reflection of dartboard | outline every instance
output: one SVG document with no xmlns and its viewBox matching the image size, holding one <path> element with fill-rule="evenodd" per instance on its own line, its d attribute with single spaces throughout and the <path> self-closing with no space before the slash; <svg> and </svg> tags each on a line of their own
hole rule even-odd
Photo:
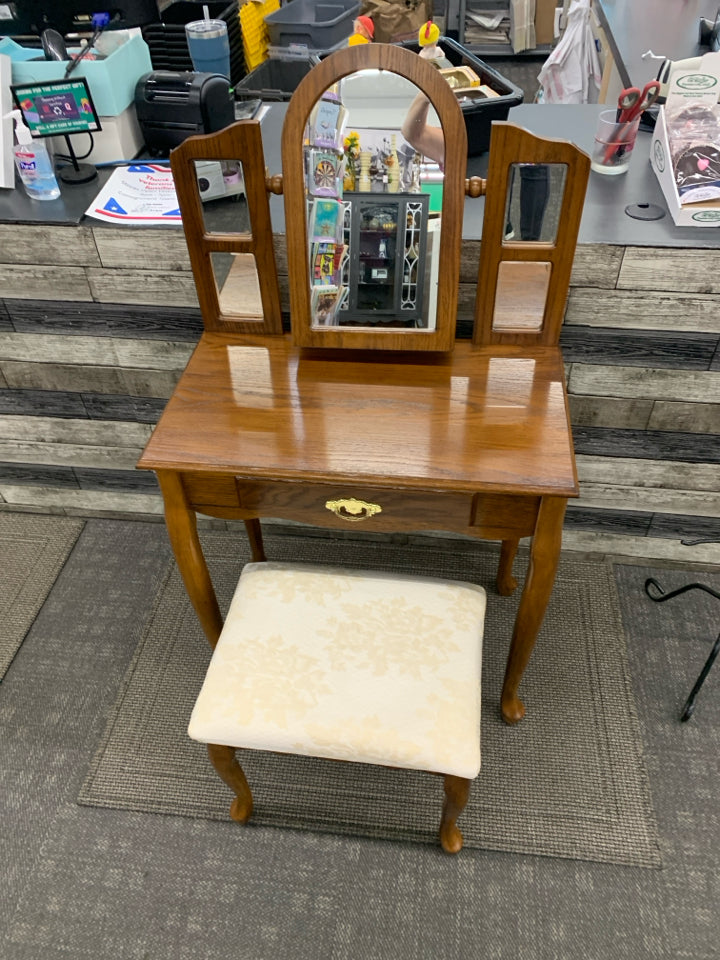
<svg viewBox="0 0 720 960">
<path fill-rule="evenodd" d="M 336 174 L 335 165 L 329 159 L 323 159 L 318 161 L 315 167 L 314 176 L 315 186 L 323 188 L 333 188 Z"/>
</svg>

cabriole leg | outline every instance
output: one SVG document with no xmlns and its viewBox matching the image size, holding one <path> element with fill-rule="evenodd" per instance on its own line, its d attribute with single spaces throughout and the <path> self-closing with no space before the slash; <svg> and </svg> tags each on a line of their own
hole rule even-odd
<svg viewBox="0 0 720 960">
<path fill-rule="evenodd" d="M 223 622 L 215 592 L 198 537 L 196 514 L 188 502 L 180 476 L 172 471 L 156 471 L 164 500 L 166 525 L 173 552 L 187 592 L 210 645 L 214 648 L 222 630 Z"/>
<path fill-rule="evenodd" d="M 234 820 L 243 824 L 248 821 L 253 811 L 253 800 L 251 791 L 243 770 L 235 758 L 235 748 L 229 746 L 213 744 L 207 744 L 208 755 L 216 771 L 224 782 L 235 792 L 236 796 L 230 807 L 230 816 Z"/>
<path fill-rule="evenodd" d="M 496 585 L 498 592 L 501 596 L 508 596 L 512 594 L 517 586 L 517 581 L 512 573 L 512 569 L 519 545 L 519 539 L 503 540 L 501 550 L 496 579 Z"/>
<path fill-rule="evenodd" d="M 471 780 L 451 775 L 445 775 L 444 780 L 444 788 L 445 796 L 439 833 L 442 848 L 448 853 L 455 854 L 463 847 L 463 835 L 455 823 L 468 802 Z"/>
<path fill-rule="evenodd" d="M 567 500 L 559 497 L 542 497 L 530 551 L 530 562 L 516 617 L 514 630 L 507 662 L 501 701 L 502 716 L 507 723 L 512 724 L 519 722 L 525 714 L 525 707 L 518 694 L 518 689 L 542 623 L 552 591 L 560 555 L 563 521 Z"/>
</svg>

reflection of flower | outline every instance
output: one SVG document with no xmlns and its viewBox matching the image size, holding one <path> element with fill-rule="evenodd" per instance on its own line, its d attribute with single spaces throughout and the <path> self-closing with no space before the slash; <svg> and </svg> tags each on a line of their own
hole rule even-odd
<svg viewBox="0 0 720 960">
<path fill-rule="evenodd" d="M 353 190 L 355 186 L 358 176 L 357 167 L 357 163 L 360 153 L 360 137 L 358 131 L 352 131 L 344 138 L 344 150 L 346 161 L 346 166 L 343 187 L 344 185 L 344 189 Z"/>
<path fill-rule="evenodd" d="M 358 131 L 351 131 L 344 140 L 344 146 L 345 154 L 355 160 L 359 156 L 360 150 L 360 139 Z"/>
</svg>

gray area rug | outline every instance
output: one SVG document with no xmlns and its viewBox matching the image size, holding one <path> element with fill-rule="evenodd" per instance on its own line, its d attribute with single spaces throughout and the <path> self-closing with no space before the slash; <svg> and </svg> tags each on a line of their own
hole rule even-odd
<svg viewBox="0 0 720 960">
<path fill-rule="evenodd" d="M 77 796 L 148 620 L 171 556 L 163 523 L 90 518 L 0 687 L 0 904 L 0 957 L 4 960 L 365 960 L 467 960 L 471 958 L 554 960 L 718 960 L 720 877 L 717 867 L 720 833 L 717 786 L 720 781 L 720 665 L 713 668 L 689 724 L 676 718 L 717 633 L 718 601 L 695 592 L 658 606 L 641 589 L 646 576 L 656 576 L 667 590 L 696 578 L 720 590 L 720 572 L 622 563 L 614 565 L 632 681 L 661 847 L 662 869 L 650 870 L 606 863 L 468 849 L 455 858 L 428 844 L 392 842 L 305 830 L 241 827 L 231 821 L 157 815 L 76 804 Z M 529 721 L 539 706 L 528 701 Z M 531 660 L 527 681 L 540 662 Z"/>
<path fill-rule="evenodd" d="M 499 719 L 499 693 L 518 598 L 499 598 L 492 587 L 497 555 L 468 544 L 391 544 L 291 536 L 265 536 L 268 557 L 437 575 L 480 582 L 490 590 L 484 647 L 482 769 L 461 822 L 467 847 L 649 867 L 660 867 L 660 853 L 626 662 L 625 644 L 611 568 L 603 563 L 563 562 L 545 623 L 521 691 L 529 712 L 522 724 L 510 729 Z M 78 799 L 84 805 L 227 821 L 231 794 L 211 768 L 203 746 L 188 739 L 185 728 L 211 654 L 173 565 L 157 596 L 154 609 Z M 257 803 L 251 824 L 301 828 L 350 835 L 435 843 L 442 789 L 438 778 L 420 773 L 257 753 L 242 758 Z M 204 536 L 205 551 L 222 605 L 226 607 L 248 553 L 243 537 L 212 534 Z"/>
<path fill-rule="evenodd" d="M 32 516 L 2 512 L 0 516 L 0 680 L 4 676 L 44 602 L 84 525 L 82 520 L 48 516 Z"/>
</svg>

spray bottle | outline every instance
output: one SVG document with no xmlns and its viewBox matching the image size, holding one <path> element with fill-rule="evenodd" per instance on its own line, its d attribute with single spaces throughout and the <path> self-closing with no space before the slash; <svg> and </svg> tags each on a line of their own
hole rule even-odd
<svg viewBox="0 0 720 960">
<path fill-rule="evenodd" d="M 33 141 L 29 128 L 24 124 L 21 110 L 13 110 L 5 116 L 15 120 L 15 135 L 18 143 L 13 148 L 16 166 L 28 196 L 40 200 L 53 200 L 60 196 L 60 189 L 54 174 L 53 165 L 46 146 L 41 139 Z"/>
</svg>

